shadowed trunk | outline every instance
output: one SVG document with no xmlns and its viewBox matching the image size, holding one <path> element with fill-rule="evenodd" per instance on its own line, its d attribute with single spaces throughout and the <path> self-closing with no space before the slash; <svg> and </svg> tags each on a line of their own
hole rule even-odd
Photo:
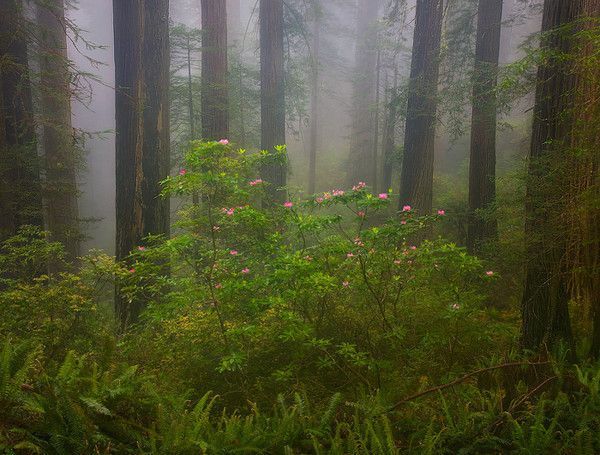
<svg viewBox="0 0 600 455">
<path fill-rule="evenodd" d="M 395 64 L 394 73 L 394 82 L 391 90 L 387 108 L 387 114 L 385 124 L 385 128 L 383 140 L 383 159 L 382 190 L 385 191 L 392 187 L 392 183 L 393 167 L 395 159 L 395 135 L 398 112 L 398 68 Z"/>
<path fill-rule="evenodd" d="M 495 184 L 497 108 L 495 90 L 497 79 L 502 17 L 502 8 L 503 0 L 479 0 L 473 89 L 469 181 L 469 221 L 467 237 L 467 247 L 471 253 L 479 251 L 482 244 L 497 239 L 498 229 L 496 217 L 489 213 L 493 208 L 496 192 Z"/>
<path fill-rule="evenodd" d="M 316 168 L 319 132 L 319 101 L 320 79 L 320 44 L 321 22 L 319 16 L 319 12 L 316 12 L 314 23 L 312 54 L 313 59 L 312 66 L 313 71 L 311 85 L 311 114 L 310 137 L 308 189 L 308 194 L 314 194 L 316 190 Z"/>
<path fill-rule="evenodd" d="M 168 0 L 148 0 L 128 2 L 113 2 L 115 44 L 116 124 L 116 258 L 122 260 L 149 234 L 169 234 L 169 201 L 160 197 L 160 181 L 167 177 L 169 169 L 169 112 L 168 97 L 169 81 Z M 136 322 L 145 302 L 141 301 L 128 302 L 123 299 L 117 289 L 115 307 L 122 326 Z"/>
<path fill-rule="evenodd" d="M 553 344 L 561 339 L 572 345 L 572 335 L 568 307 L 569 296 L 566 290 L 566 274 L 564 269 L 565 243 L 563 232 L 556 223 L 562 211 L 563 188 L 559 188 L 562 183 L 552 180 L 551 170 L 556 162 L 562 162 L 572 127 L 572 119 L 574 79 L 567 61 L 551 54 L 540 66 L 538 72 L 526 199 L 526 213 L 527 263 L 525 288 L 522 300 L 522 343 L 525 348 L 537 349 L 544 343 Z M 578 4 L 559 0 L 545 0 L 542 31 L 548 32 L 571 22 L 577 16 Z M 571 37 L 562 30 L 543 36 L 541 46 L 548 51 L 569 53 Z"/>
<path fill-rule="evenodd" d="M 40 105 L 42 129 L 42 148 L 45 160 L 45 182 L 43 196 L 45 200 L 46 225 L 51 234 L 51 238 L 62 243 L 71 260 L 80 255 L 80 242 L 81 234 L 78 217 L 77 186 L 77 151 L 71 122 L 70 79 L 67 51 L 67 42 L 64 6 L 63 0 L 52 0 L 37 8 L 37 19 L 41 35 L 40 50 Z"/>
<path fill-rule="evenodd" d="M 15 234 L 21 225 L 32 225 L 43 227 L 39 163 L 36 146 L 27 50 L 27 44 L 23 21 L 21 2 L 16 0 L 5 0 L 0 2 L 0 241 Z"/>
<path fill-rule="evenodd" d="M 284 81 L 283 0 L 260 0 L 260 64 L 261 86 L 261 149 L 272 153 L 275 146 L 285 145 L 285 94 Z M 287 179 L 287 165 L 278 162 L 274 162 L 263 166 L 262 175 L 265 181 L 269 183 L 268 192 L 273 201 L 281 202 L 285 199 L 286 193 L 284 189 Z"/>
<path fill-rule="evenodd" d="M 443 0 L 417 0 L 416 15 L 409 88 L 400 192 L 400 207 L 410 205 L 422 214 L 430 213 L 432 206 L 432 198 L 435 128 L 437 107 L 437 91 L 439 71 L 439 57 L 443 10 Z"/>
<path fill-rule="evenodd" d="M 226 2 L 222 0 L 202 0 L 202 67 L 201 71 L 202 87 L 201 93 L 202 119 L 202 136 L 204 140 L 218 140 L 229 137 L 229 119 L 227 67 L 227 25 Z"/>
</svg>

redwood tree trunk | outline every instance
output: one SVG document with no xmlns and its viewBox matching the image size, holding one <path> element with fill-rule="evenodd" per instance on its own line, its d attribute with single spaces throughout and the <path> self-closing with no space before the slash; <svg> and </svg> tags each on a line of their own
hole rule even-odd
<svg viewBox="0 0 600 455">
<path fill-rule="evenodd" d="M 2 0 L 0 4 L 0 241 L 16 233 L 20 225 L 32 225 L 43 227 L 41 192 L 38 157 L 36 146 L 27 50 L 27 44 L 23 21 L 21 1 L 16 0 Z"/>
<path fill-rule="evenodd" d="M 320 34 L 321 22 L 318 10 L 315 14 L 313 37 L 312 56 L 313 73 L 311 84 L 311 114 L 310 137 L 309 163 L 308 190 L 308 194 L 314 194 L 316 190 L 316 168 L 319 132 L 319 102 L 320 80 Z"/>
<path fill-rule="evenodd" d="M 432 206 L 432 198 L 435 128 L 437 107 L 437 91 L 439 71 L 439 57 L 443 10 L 443 0 L 417 0 L 415 26 L 408 99 L 400 193 L 400 207 L 408 204 L 423 214 L 430 213 Z"/>
<path fill-rule="evenodd" d="M 525 288 L 522 300 L 522 343 L 525 348 L 536 349 L 545 343 L 552 344 L 561 339 L 572 344 L 572 336 L 569 316 L 564 265 L 565 247 L 564 232 L 558 224 L 562 206 L 564 188 L 556 188 L 562 184 L 553 180 L 549 172 L 555 164 L 566 165 L 562 161 L 573 124 L 572 119 L 574 79 L 570 68 L 563 59 L 550 55 L 540 66 L 538 71 L 526 201 L 526 219 L 527 259 Z M 544 4 L 542 31 L 549 32 L 570 23 L 577 15 L 579 1 L 546 0 Z M 565 32 L 546 34 L 541 43 L 542 48 L 552 52 L 570 53 L 570 37 Z"/>
<path fill-rule="evenodd" d="M 219 140 L 227 137 L 229 133 L 229 117 L 227 67 L 227 23 L 226 2 L 222 0 L 201 0 L 202 28 L 202 62 L 201 79 L 202 135 L 204 140 Z"/>
<path fill-rule="evenodd" d="M 168 176 L 169 168 L 169 106 L 168 102 L 169 80 L 168 0 L 113 1 L 115 45 L 116 128 L 116 255 L 119 260 L 126 258 L 132 249 L 141 243 L 143 238 L 149 234 L 169 234 L 169 201 L 160 197 L 160 181 Z M 117 288 L 116 311 L 121 323 L 125 325 L 136 322 L 144 305 L 143 301 L 127 302 L 122 299 Z"/>
<path fill-rule="evenodd" d="M 376 166 L 374 162 L 374 115 L 376 95 L 377 47 L 377 23 L 379 7 L 379 0 L 358 0 L 356 45 L 355 54 L 355 67 L 353 77 L 353 100 L 351 134 L 348 174 L 347 184 L 350 186 L 360 181 L 366 182 L 370 185 L 375 185 L 374 179 Z"/>
<path fill-rule="evenodd" d="M 477 252 L 483 244 L 497 238 L 498 230 L 496 218 L 489 213 L 493 206 L 496 194 L 495 181 L 497 108 L 495 92 L 497 77 L 502 19 L 502 8 L 503 0 L 479 0 L 474 74 L 469 179 L 469 208 L 470 214 L 467 238 L 467 245 L 470 252 Z"/>
<path fill-rule="evenodd" d="M 382 190 L 385 191 L 392 187 L 392 182 L 393 168 L 395 156 L 395 136 L 398 113 L 398 68 L 395 64 L 394 73 L 394 81 L 392 89 L 390 91 L 390 95 L 387 107 L 387 114 L 385 124 L 385 129 L 383 139 L 383 159 Z"/>
<path fill-rule="evenodd" d="M 260 0 L 260 67 L 261 83 L 261 149 L 272 153 L 275 146 L 285 145 L 285 104 L 284 65 L 283 0 Z M 274 162 L 264 166 L 262 170 L 263 177 L 269 184 L 269 194 L 274 202 L 280 202 L 284 200 L 286 194 L 284 189 L 287 178 L 287 166 L 280 163 Z"/>
<path fill-rule="evenodd" d="M 78 216 L 76 169 L 77 163 L 76 148 L 71 121 L 70 84 L 70 77 L 68 65 L 66 29 L 64 6 L 63 0 L 52 0 L 37 7 L 37 19 L 40 30 L 40 104 L 42 131 L 42 148 L 45 160 L 45 182 L 43 196 L 45 200 L 46 225 L 53 240 L 61 242 L 72 259 L 80 255 L 80 232 Z"/>
</svg>

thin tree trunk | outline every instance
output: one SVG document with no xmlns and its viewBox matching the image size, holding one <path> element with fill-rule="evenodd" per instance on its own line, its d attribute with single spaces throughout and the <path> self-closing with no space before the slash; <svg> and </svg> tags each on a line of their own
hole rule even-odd
<svg viewBox="0 0 600 455">
<path fill-rule="evenodd" d="M 316 168 L 319 132 L 319 101 L 320 79 L 320 32 L 321 23 L 318 11 L 315 16 L 312 51 L 313 53 L 313 63 L 312 61 L 313 70 L 311 90 L 311 115 L 310 138 L 309 163 L 309 177 L 308 194 L 314 194 L 316 190 Z"/>
<path fill-rule="evenodd" d="M 467 246 L 470 252 L 480 251 L 482 245 L 497 239 L 498 233 L 497 218 L 489 213 L 493 208 L 496 192 L 495 184 L 497 108 L 495 90 L 497 82 L 498 64 L 502 19 L 502 8 L 503 0 L 479 0 L 473 90 L 469 179 L 469 221 L 467 237 Z"/>
<path fill-rule="evenodd" d="M 368 182 L 372 187 L 374 183 L 373 178 L 374 118 L 373 114 L 376 96 L 375 92 L 377 59 L 377 23 L 379 8 L 379 0 L 358 0 L 356 45 L 355 54 L 355 68 L 353 76 L 353 101 L 350 152 L 347 184 L 352 185 L 359 181 Z"/>
<path fill-rule="evenodd" d="M 227 23 L 226 2 L 222 0 L 202 0 L 202 29 L 203 33 L 202 44 L 201 94 L 202 106 L 202 135 L 204 140 L 219 140 L 227 137 L 229 133 L 229 114 L 227 70 L 228 66 L 227 57 Z"/>
<path fill-rule="evenodd" d="M 79 256 L 81 234 L 78 217 L 77 186 L 77 152 L 71 120 L 70 79 L 68 64 L 65 13 L 63 0 L 52 0 L 37 7 L 37 18 L 41 36 L 40 57 L 40 79 L 42 130 L 42 148 L 45 159 L 45 182 L 43 196 L 45 200 L 46 225 L 53 240 L 62 242 L 71 260 Z"/>
<path fill-rule="evenodd" d="M 552 344 L 561 339 L 572 345 L 572 335 L 569 316 L 564 266 L 565 242 L 563 233 L 556 224 L 562 210 L 563 188 L 559 188 L 563 182 L 553 180 L 549 170 L 558 162 L 561 166 L 567 164 L 562 161 L 572 127 L 571 113 L 573 97 L 574 79 L 568 65 L 560 58 L 551 55 L 539 67 L 538 72 L 526 199 L 526 220 L 527 260 L 525 288 L 522 300 L 522 343 L 525 348 L 538 349 L 543 343 Z M 577 15 L 578 1 L 546 0 L 544 4 L 542 31 L 549 32 L 570 23 Z M 562 31 L 545 35 L 540 46 L 548 51 L 570 53 L 570 37 Z"/>
<path fill-rule="evenodd" d="M 260 0 L 259 12 L 260 20 L 261 108 L 261 149 L 273 153 L 274 147 L 285 144 L 285 99 L 284 76 L 284 59 L 283 0 Z M 269 184 L 269 194 L 274 203 L 284 201 L 286 193 L 284 189 L 287 178 L 287 165 L 276 162 L 263 166 L 262 173 L 263 177 Z"/>
<path fill-rule="evenodd" d="M 373 148 L 371 178 L 373 190 L 377 194 L 379 184 L 378 180 L 379 166 L 379 138 L 380 92 L 381 66 L 381 51 L 377 50 L 376 76 L 375 91 L 375 102 L 373 116 L 374 116 L 373 123 Z"/>
<path fill-rule="evenodd" d="M 190 139 L 194 140 L 196 139 L 195 116 L 193 93 L 192 63 L 191 58 L 191 45 L 190 40 L 188 35 L 187 44 L 187 58 L 188 80 L 188 111 L 189 117 Z"/>
<path fill-rule="evenodd" d="M 2 0 L 0 4 L 0 241 L 16 233 L 20 226 L 25 225 L 43 226 L 41 190 L 38 159 L 35 136 L 26 36 L 24 28 L 21 2 L 16 0 Z"/>
<path fill-rule="evenodd" d="M 382 188 L 385 191 L 392 187 L 392 182 L 393 166 L 395 155 L 395 135 L 397 119 L 398 103 L 398 68 L 395 64 L 394 73 L 394 81 L 393 85 L 388 103 L 388 108 L 383 143 L 383 165 Z"/>
<path fill-rule="evenodd" d="M 429 213 L 432 208 L 434 149 L 437 106 L 437 92 L 439 72 L 439 59 L 441 32 L 443 15 L 443 0 L 417 0 L 415 26 L 408 99 L 400 193 L 400 206 L 409 205 L 424 214 Z"/>
<path fill-rule="evenodd" d="M 116 123 L 116 255 L 118 260 L 123 260 L 148 234 L 169 234 L 169 201 L 160 197 L 160 181 L 167 177 L 169 172 L 169 103 L 168 99 L 169 75 L 168 0 L 113 1 L 115 45 Z M 115 307 L 120 321 L 123 326 L 136 322 L 145 302 L 140 300 L 132 302 L 124 301 L 117 287 Z"/>
</svg>

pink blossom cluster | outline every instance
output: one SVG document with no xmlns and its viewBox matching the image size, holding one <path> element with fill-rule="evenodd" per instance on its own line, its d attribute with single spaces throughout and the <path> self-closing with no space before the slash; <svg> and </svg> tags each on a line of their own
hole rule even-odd
<svg viewBox="0 0 600 455">
<path fill-rule="evenodd" d="M 253 180 L 249 182 L 249 185 L 252 186 L 256 186 L 261 184 L 264 183 L 262 179 L 258 178 L 258 179 Z"/>
</svg>

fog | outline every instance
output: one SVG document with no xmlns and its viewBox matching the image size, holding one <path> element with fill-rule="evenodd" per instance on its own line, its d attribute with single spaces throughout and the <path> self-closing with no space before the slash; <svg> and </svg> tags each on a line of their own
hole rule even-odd
<svg viewBox="0 0 600 455">
<path fill-rule="evenodd" d="M 71 35 L 68 54 L 82 72 L 92 74 L 95 78 L 89 78 L 89 96 L 86 100 L 72 102 L 73 126 L 88 133 L 85 143 L 85 165 L 80 174 L 80 216 L 85 219 L 86 249 L 99 248 L 113 253 L 115 230 L 114 83 L 112 5 L 111 0 L 77 0 L 66 13 L 79 30 L 80 36 Z M 319 118 L 317 191 L 344 185 L 351 142 L 352 107 L 357 21 L 356 0 L 335 0 L 324 4 L 318 108 Z M 288 100 L 297 104 L 288 107 L 287 140 L 291 164 L 290 187 L 298 192 L 304 191 L 307 178 L 310 119 L 310 82 L 308 69 L 296 75 L 298 99 Z M 540 9 L 537 1 L 511 0 L 505 2 L 500 58 L 501 65 L 505 65 L 523 56 L 521 46 L 540 26 Z M 228 0 L 229 49 L 240 54 L 243 63 L 258 71 L 259 66 L 257 1 L 252 0 Z M 531 96 L 526 96 L 514 105 L 511 111 L 502 117 L 503 126 L 498 133 L 498 157 L 500 173 L 517 157 L 524 156 L 529 133 Z M 440 121 L 436 136 L 436 168 L 438 173 L 455 175 L 464 180 L 467 165 L 469 137 L 468 129 L 458 137 L 453 137 L 446 122 Z M 385 39 L 395 39 L 403 44 L 397 54 L 398 76 L 402 85 L 409 74 L 414 16 L 414 1 L 401 2 L 405 16 L 396 20 L 394 29 L 384 27 L 389 4 L 379 10 L 380 24 Z M 200 28 L 200 0 L 170 0 L 170 20 L 173 25 L 183 24 L 191 28 Z M 311 53 L 311 29 L 304 29 L 304 39 L 297 39 L 290 57 L 304 64 Z M 390 54 L 384 52 L 379 90 L 382 111 L 387 95 L 386 88 L 394 79 L 394 65 L 385 61 Z M 403 113 L 397 124 L 397 142 L 401 144 L 403 126 Z M 467 120 L 470 108 L 466 104 L 464 113 Z M 393 181 L 396 188 L 398 178 L 396 171 Z M 86 45 L 86 41 L 96 46 Z"/>
</svg>

